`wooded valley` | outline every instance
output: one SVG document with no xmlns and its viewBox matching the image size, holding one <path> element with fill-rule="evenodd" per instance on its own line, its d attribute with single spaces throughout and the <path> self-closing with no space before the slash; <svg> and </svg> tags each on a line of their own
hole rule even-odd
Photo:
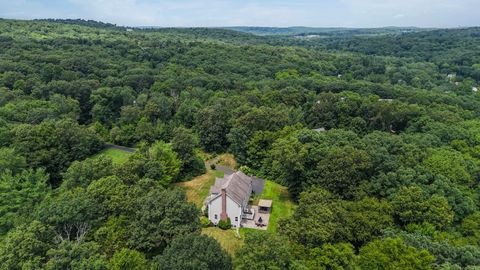
<svg viewBox="0 0 480 270">
<path fill-rule="evenodd" d="M 338 29 L 282 32 L 266 29 L 174 28 L 127 28 L 93 21 L 73 20 L 44 20 L 22 21 L 0 19 L 0 269 L 324 269 L 480 269 L 480 28 L 450 29 L 373 29 L 349 31 Z M 206 223 L 201 210 L 191 199 L 182 184 L 202 175 L 214 182 L 214 166 L 205 166 L 206 161 L 226 153 L 232 154 L 239 170 L 268 180 L 273 193 L 285 186 L 286 194 L 275 215 L 275 227 L 262 232 L 241 228 L 237 246 L 232 251 L 205 232 Z M 132 148 L 133 153 L 102 154 L 107 143 Z M 250 34 L 252 30 L 261 31 L 262 35 Z"/>
</svg>

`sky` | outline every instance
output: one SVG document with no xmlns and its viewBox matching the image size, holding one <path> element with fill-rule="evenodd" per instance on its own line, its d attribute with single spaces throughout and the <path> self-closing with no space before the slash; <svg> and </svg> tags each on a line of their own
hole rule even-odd
<svg viewBox="0 0 480 270">
<path fill-rule="evenodd" d="M 299 26 L 324 27 L 371 27 L 394 26 L 439 27 L 453 27 L 480 26 L 480 0 L 320 0 L 298 0 L 294 1 L 280 0 L 173 0 L 0 0 L 0 17 L 12 19 L 27 19 L 50 18 L 90 19 L 117 24 L 123 26 L 197 27 L 242 26 L 271 26 L 276 27 Z"/>
</svg>

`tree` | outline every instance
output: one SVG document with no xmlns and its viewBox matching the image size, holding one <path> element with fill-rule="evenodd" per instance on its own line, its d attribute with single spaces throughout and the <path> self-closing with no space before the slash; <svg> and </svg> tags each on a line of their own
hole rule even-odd
<svg viewBox="0 0 480 270">
<path fill-rule="evenodd" d="M 18 173 L 28 166 L 24 157 L 17 154 L 14 149 L 10 148 L 0 148 L 0 174 L 7 173 L 5 172 L 9 171 L 14 174 Z"/>
<path fill-rule="evenodd" d="M 199 145 L 198 139 L 194 133 L 190 130 L 182 127 L 179 127 L 174 130 L 174 135 L 172 139 L 172 150 L 176 152 L 178 156 L 182 163 L 181 174 L 181 178 L 185 179 L 185 178 L 199 175 L 205 172 L 205 167 L 203 162 L 198 156 L 195 150 Z"/>
<path fill-rule="evenodd" d="M 446 199 L 443 197 L 436 195 L 431 196 L 433 197 L 428 198 L 422 189 L 417 186 L 412 186 L 410 187 L 402 187 L 395 195 L 392 200 L 392 204 L 397 218 L 405 225 L 411 223 L 415 223 L 420 224 L 424 222 L 430 223 L 438 228 L 442 228 L 449 225 L 453 220 L 453 212 Z"/>
<path fill-rule="evenodd" d="M 306 117 L 307 122 L 310 126 L 315 127 L 333 128 L 337 127 L 339 119 L 338 120 L 337 112 L 335 106 L 337 102 L 342 98 L 332 93 L 320 93 L 317 98 L 315 102 L 310 107 Z"/>
<path fill-rule="evenodd" d="M 349 201 L 345 203 L 346 212 L 345 216 L 344 225 L 349 231 L 348 240 L 356 246 L 360 246 L 381 235 L 383 231 L 394 224 L 392 215 L 393 211 L 391 204 L 386 201 L 382 201 L 372 198 L 366 198 L 359 201 Z"/>
<path fill-rule="evenodd" d="M 43 170 L 40 169 L 36 171 L 29 169 L 15 175 L 13 175 L 8 171 L 0 175 L 0 235 L 3 235 L 16 225 L 24 223 L 26 220 L 30 220 L 32 216 L 32 211 L 43 199 L 49 191 L 48 183 L 48 177 Z"/>
<path fill-rule="evenodd" d="M 123 106 L 132 104 L 134 99 L 134 93 L 132 89 L 128 87 L 119 88 L 121 87 L 113 88 L 107 87 L 99 88 L 92 92 L 91 96 L 90 101 L 93 105 L 91 112 L 93 119 L 100 122 L 104 124 L 110 125 L 119 118 L 122 105 Z"/>
<path fill-rule="evenodd" d="M 168 270 L 182 269 L 189 270 L 227 269 L 232 269 L 231 258 L 220 246 L 217 241 L 205 235 L 197 234 L 190 234 L 186 235 L 180 236 L 174 238 L 169 246 L 164 250 L 162 254 L 155 259 L 157 269 Z"/>
<path fill-rule="evenodd" d="M 272 270 L 276 269 L 283 270 L 289 269 L 292 265 L 292 258 L 289 245 L 287 240 L 279 236 L 274 235 L 270 233 L 253 232 L 245 235 L 245 243 L 236 253 L 234 259 L 235 270 L 242 270 L 267 269 Z"/>
<path fill-rule="evenodd" d="M 151 179 L 156 181 L 163 186 L 166 187 L 173 181 L 177 179 L 180 169 L 181 163 L 177 156 L 176 152 L 173 151 L 171 143 L 170 145 L 162 141 L 158 141 L 150 147 L 148 149 L 145 144 L 140 150 L 131 155 L 127 161 L 116 168 L 115 175 L 127 184 L 132 184 L 137 182 L 141 179 Z"/>
<path fill-rule="evenodd" d="M 302 193 L 299 201 L 299 205 L 292 216 L 279 222 L 279 231 L 293 241 L 309 247 L 318 247 L 327 242 L 333 241 L 337 233 L 340 233 L 343 237 L 347 234 L 339 232 L 343 229 L 337 219 L 343 216 L 345 210 L 339 200 L 334 200 L 332 195 L 327 191 L 317 188 L 313 188 L 308 191 Z M 336 240 L 342 240 L 338 238 Z"/>
<path fill-rule="evenodd" d="M 161 191 L 157 190 L 153 190 L 138 198 L 135 203 L 134 212 L 129 222 L 129 246 L 138 250 L 143 251 L 149 254 L 154 254 L 163 250 L 171 241 L 176 236 L 191 233 L 196 231 L 200 228 L 198 211 L 194 205 L 186 202 L 185 194 L 176 188 L 175 190 L 167 190 Z"/>
<path fill-rule="evenodd" d="M 66 240 L 59 243 L 58 246 L 48 251 L 47 255 L 49 259 L 44 268 L 48 270 L 65 269 L 83 269 L 102 270 L 106 270 L 108 265 L 105 256 L 101 255 L 98 245 L 94 242 L 70 241 Z"/>
<path fill-rule="evenodd" d="M 78 188 L 64 191 L 60 190 L 46 197 L 37 209 L 36 214 L 39 220 L 54 227 L 56 231 L 58 239 L 67 241 L 71 240 L 82 241 L 91 229 L 98 221 L 100 217 L 99 212 L 100 212 L 94 200 L 87 194 L 83 188 Z"/>
<path fill-rule="evenodd" d="M 95 231 L 93 237 L 95 241 L 101 246 L 101 250 L 109 257 L 113 256 L 114 253 L 127 247 L 128 235 L 128 218 L 123 215 L 118 216 L 112 216 Z"/>
<path fill-rule="evenodd" d="M 429 169 L 433 173 L 442 175 L 451 179 L 455 183 L 469 185 L 473 184 L 475 177 L 480 171 L 478 167 L 477 162 L 467 155 L 463 155 L 457 151 L 448 148 L 439 149 L 433 150 L 430 156 L 424 161 L 425 167 Z"/>
<path fill-rule="evenodd" d="M 359 264 L 362 269 L 373 269 L 371 270 L 380 269 L 409 269 L 413 270 L 424 269 L 433 269 L 434 257 L 425 250 L 418 250 L 415 248 L 408 246 L 399 238 L 387 238 L 385 239 L 373 241 L 360 249 L 359 258 Z"/>
<path fill-rule="evenodd" d="M 77 187 L 81 187 L 86 188 L 91 182 L 99 179 L 104 177 L 112 175 L 113 171 L 113 166 L 111 158 L 106 156 L 100 156 L 95 158 L 89 158 L 85 160 L 81 161 L 74 161 L 70 166 L 65 173 L 62 174 L 63 177 L 62 188 L 67 189 L 72 189 Z"/>
<path fill-rule="evenodd" d="M 61 120 L 59 121 L 45 121 L 37 125 L 19 125 L 15 127 L 13 145 L 20 154 L 26 158 L 29 166 L 35 168 L 44 167 L 50 175 L 53 185 L 58 185 L 60 180 L 60 172 L 67 169 L 72 161 L 84 159 L 102 148 L 102 144 L 97 137 L 85 128 L 70 120 Z"/>
<path fill-rule="evenodd" d="M 447 200 L 449 205 L 451 206 L 454 213 L 454 222 L 460 221 L 467 216 L 473 213 L 477 210 L 477 205 L 476 207 L 474 196 L 469 188 L 462 185 L 456 184 L 449 179 L 443 176 L 436 176 L 434 182 L 429 185 L 426 185 L 425 187 L 429 194 L 434 195 L 436 194 L 444 196 Z"/>
<path fill-rule="evenodd" d="M 108 270 L 143 270 L 148 268 L 148 263 L 146 259 L 144 254 L 135 250 L 131 250 L 126 248 L 123 248 L 114 254 L 110 260 Z"/>
<path fill-rule="evenodd" d="M 305 171 L 304 164 L 307 157 L 307 151 L 301 142 L 296 138 L 292 136 L 279 139 L 273 143 L 272 148 L 269 152 L 267 157 L 264 161 L 263 167 L 263 171 L 274 179 L 276 179 L 281 183 L 287 185 L 290 193 L 296 198 L 304 189 L 305 185 L 304 172 Z"/>
<path fill-rule="evenodd" d="M 309 191 L 304 192 L 301 194 L 298 207 L 292 216 L 279 222 L 279 231 L 283 234 L 287 236 L 293 241 L 300 243 L 308 247 L 319 247 L 328 242 L 344 242 L 348 241 L 358 247 L 371 240 L 383 234 L 383 231 L 393 225 L 393 211 L 392 207 L 388 202 L 379 200 L 372 198 L 367 198 L 357 201 L 347 201 L 339 199 L 327 191 L 319 188 L 312 187 Z"/>
<path fill-rule="evenodd" d="M 212 152 L 217 152 L 226 151 L 228 144 L 226 136 L 230 128 L 228 121 L 229 119 L 230 113 L 226 107 L 219 103 L 213 106 L 207 107 L 200 110 L 196 118 L 196 124 L 195 129 L 199 135 L 201 143 L 205 150 Z"/>
<path fill-rule="evenodd" d="M 34 220 L 32 223 L 19 226 L 7 234 L 0 244 L 0 260 L 2 263 L 0 269 L 5 270 L 38 269 L 40 269 L 45 261 L 46 254 L 49 249 L 53 247 L 54 232 L 52 228 Z"/>
<path fill-rule="evenodd" d="M 194 127 L 195 123 L 195 117 L 199 110 L 201 106 L 200 102 L 197 101 L 199 100 L 186 99 L 181 102 L 181 103 L 177 109 L 175 116 L 174 115 L 175 119 L 176 120 L 186 127 L 190 128 Z"/>
<path fill-rule="evenodd" d="M 171 144 L 167 144 L 161 141 L 159 141 L 152 145 L 148 150 L 147 155 L 149 160 L 160 165 L 160 173 L 161 177 L 160 180 L 166 185 L 175 180 L 179 173 L 181 164 L 177 157 L 177 154 L 173 150 Z M 149 166 L 148 162 L 145 166 Z M 153 179 L 159 179 L 157 178 L 151 177 Z M 146 177 L 149 177 L 147 174 Z"/>
<path fill-rule="evenodd" d="M 95 181 L 90 184 L 86 190 L 87 195 L 93 202 L 96 206 L 96 211 L 100 219 L 106 220 L 110 216 L 116 215 L 120 213 L 125 213 L 127 206 L 131 199 L 128 196 L 128 186 L 123 183 L 120 179 L 115 176 L 108 176 Z"/>
<path fill-rule="evenodd" d="M 340 243 L 336 244 L 325 244 L 320 248 L 316 248 L 308 250 L 307 254 L 304 259 L 300 260 L 300 264 L 308 269 L 314 270 L 315 269 L 337 269 L 354 270 L 358 269 L 357 261 L 357 257 L 354 252 L 352 245 L 347 243 Z"/>
<path fill-rule="evenodd" d="M 392 236 L 399 237 L 408 245 L 420 249 L 424 249 L 426 250 L 435 257 L 437 266 L 447 263 L 457 265 L 461 267 L 476 266 L 480 265 L 480 248 L 475 245 L 471 245 L 460 243 L 452 243 L 450 239 L 436 239 L 438 234 L 431 236 L 421 232 L 411 232 L 409 233 L 402 231 Z M 449 234 L 443 233 L 447 237 L 452 237 Z"/>
<path fill-rule="evenodd" d="M 345 197 L 350 197 L 353 191 L 366 176 L 371 166 L 368 154 L 361 150 L 356 149 L 350 146 L 344 147 L 334 147 L 329 150 L 324 158 L 319 163 L 317 169 L 319 176 L 317 181 L 309 184 L 318 184 L 324 187 L 330 191 Z"/>
<path fill-rule="evenodd" d="M 478 211 L 470 215 L 463 219 L 462 223 L 461 224 L 461 230 L 464 235 L 472 239 L 473 240 L 472 242 L 477 244 L 480 243 L 480 212 Z"/>
<path fill-rule="evenodd" d="M 247 144 L 248 139 L 257 131 L 266 130 L 271 131 L 275 131 L 285 126 L 298 122 L 300 118 L 299 114 L 295 112 L 291 109 L 280 105 L 275 108 L 262 107 L 258 108 L 241 107 L 237 109 L 238 115 L 233 118 L 229 134 L 226 136 L 230 145 L 229 149 L 236 157 L 239 163 L 244 164 L 246 160 Z"/>
</svg>

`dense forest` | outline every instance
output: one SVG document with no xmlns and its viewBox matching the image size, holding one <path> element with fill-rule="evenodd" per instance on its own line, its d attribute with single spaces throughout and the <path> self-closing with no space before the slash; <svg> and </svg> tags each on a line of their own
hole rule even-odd
<svg viewBox="0 0 480 270">
<path fill-rule="evenodd" d="M 480 93 L 480 28 L 439 30 L 379 31 L 363 35 L 333 29 L 327 38 L 298 38 L 300 28 L 289 34 L 260 36 L 227 29 L 188 28 L 182 29 L 130 29 L 92 21 L 48 20 L 24 21 L 0 19 L 0 269 L 417 269 L 480 269 Z M 244 231 L 242 246 L 232 254 L 227 253 L 218 241 L 202 233 L 202 213 L 176 184 L 206 173 L 205 156 L 232 153 L 242 171 L 268 179 L 286 187 L 296 207 L 292 215 L 283 216 L 274 231 Z M 111 157 L 97 154 L 104 149 L 106 142 L 138 149 L 123 163 L 114 162 Z"/>
</svg>

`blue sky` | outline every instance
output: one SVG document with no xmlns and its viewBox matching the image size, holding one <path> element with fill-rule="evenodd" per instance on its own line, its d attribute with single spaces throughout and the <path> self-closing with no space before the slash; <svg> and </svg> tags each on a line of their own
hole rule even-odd
<svg viewBox="0 0 480 270">
<path fill-rule="evenodd" d="M 277 0 L 261 0 L 257 1 L 247 0 L 96 0 L 0 0 L 0 17 L 5 18 L 27 19 L 42 18 L 75 18 L 92 19 L 129 26 L 280 26 L 310 26 L 327 27 L 331 26 L 348 27 L 412 26 L 427 27 L 443 27 L 480 26 L 480 0 L 323 0 L 299 0 L 295 1 Z"/>
</svg>

